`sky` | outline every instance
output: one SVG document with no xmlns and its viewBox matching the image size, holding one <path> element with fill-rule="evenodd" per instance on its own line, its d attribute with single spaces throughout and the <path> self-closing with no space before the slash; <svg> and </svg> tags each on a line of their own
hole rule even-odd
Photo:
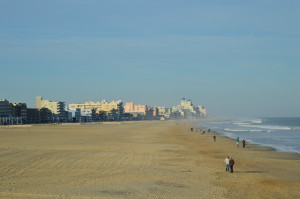
<svg viewBox="0 0 300 199">
<path fill-rule="evenodd" d="M 179 104 L 182 97 L 192 100 L 194 105 L 201 105 L 207 108 L 211 117 L 263 117 L 300 116 L 300 0 L 254 0 L 250 1 L 230 0 L 188 0 L 184 1 L 174 0 L 145 1 L 135 0 L 0 0 L 0 98 L 15 102 L 25 102 L 30 107 L 35 107 L 35 96 L 42 96 L 46 99 L 63 101 L 67 103 L 83 103 L 87 101 L 115 100 L 132 101 L 138 104 L 171 107 Z"/>
</svg>

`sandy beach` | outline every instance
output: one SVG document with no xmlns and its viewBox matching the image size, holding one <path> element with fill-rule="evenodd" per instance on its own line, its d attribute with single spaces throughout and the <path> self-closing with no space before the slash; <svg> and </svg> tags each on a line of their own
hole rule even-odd
<svg viewBox="0 0 300 199">
<path fill-rule="evenodd" d="M 139 122 L 95 123 L 83 124 L 29 126 L 14 128 L 0 127 L 0 198 L 30 199 L 67 198 L 73 199 L 102 198 L 185 198 L 189 199 L 208 198 L 218 199 L 225 198 L 285 198 L 300 198 L 300 154 L 274 152 L 271 148 L 248 145 L 245 149 L 241 147 L 237 148 L 234 141 L 216 134 L 217 138 L 216 144 L 213 140 L 213 133 L 208 133 L 190 132 L 191 124 L 184 121 L 143 121 Z M 234 173 L 225 172 L 224 158 L 228 155 L 232 156 L 235 161 Z"/>
</svg>

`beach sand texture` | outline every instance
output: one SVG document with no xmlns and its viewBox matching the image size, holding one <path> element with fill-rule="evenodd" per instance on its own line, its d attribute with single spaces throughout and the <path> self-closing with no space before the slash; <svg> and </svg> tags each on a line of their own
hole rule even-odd
<svg viewBox="0 0 300 199">
<path fill-rule="evenodd" d="M 134 122 L 74 125 L 48 125 L 17 128 L 0 128 L 0 198 L 30 199 L 67 198 L 73 199 L 102 198 L 184 198 L 192 199 L 205 198 L 285 198 L 300 198 L 300 154 L 274 152 L 270 149 L 249 144 L 246 149 L 236 147 L 235 141 L 217 135 L 217 143 L 213 142 L 212 134 L 191 133 L 187 130 L 191 127 L 184 121 L 143 121 L 141 122 Z M 228 155 L 232 156 L 236 162 L 234 173 L 225 172 L 224 158 Z"/>
</svg>

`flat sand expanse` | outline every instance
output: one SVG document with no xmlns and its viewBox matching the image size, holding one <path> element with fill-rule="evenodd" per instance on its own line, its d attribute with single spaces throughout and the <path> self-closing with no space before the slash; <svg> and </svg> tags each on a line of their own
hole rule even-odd
<svg viewBox="0 0 300 199">
<path fill-rule="evenodd" d="M 300 198 L 300 154 L 274 152 L 271 149 L 250 145 L 245 149 L 236 147 L 234 141 L 217 135 L 217 143 L 213 142 L 212 134 L 192 133 L 188 131 L 191 126 L 182 121 L 150 121 L 148 122 L 134 122 L 105 124 L 65 125 L 49 125 L 18 128 L 0 128 L 0 198 L 33 199 L 64 198 L 76 199 L 97 198 L 168 198 L 172 199 L 179 198 L 195 199 L 202 198 L 239 198 L 278 198 L 282 199 L 295 198 Z M 224 158 L 228 155 L 232 156 L 236 163 L 234 173 L 225 172 Z"/>
</svg>

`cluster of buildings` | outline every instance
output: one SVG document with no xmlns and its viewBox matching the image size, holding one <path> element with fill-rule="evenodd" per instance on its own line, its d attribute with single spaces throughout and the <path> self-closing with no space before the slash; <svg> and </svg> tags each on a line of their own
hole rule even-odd
<svg viewBox="0 0 300 199">
<path fill-rule="evenodd" d="M 42 97 L 36 97 L 36 108 L 28 108 L 26 103 L 11 103 L 5 99 L 0 99 L 0 125 L 8 125 L 50 123 L 86 122 L 117 121 L 140 120 L 155 120 L 178 119 L 186 119 L 206 117 L 207 113 L 206 109 L 201 106 L 194 106 L 191 100 L 187 100 L 184 98 L 180 101 L 180 105 L 175 106 L 171 108 L 161 107 L 154 107 L 145 105 L 141 105 L 130 102 L 123 103 L 121 100 L 109 102 L 105 100 L 96 102 L 90 101 L 80 104 L 66 104 L 65 102 L 44 100 Z"/>
</svg>

